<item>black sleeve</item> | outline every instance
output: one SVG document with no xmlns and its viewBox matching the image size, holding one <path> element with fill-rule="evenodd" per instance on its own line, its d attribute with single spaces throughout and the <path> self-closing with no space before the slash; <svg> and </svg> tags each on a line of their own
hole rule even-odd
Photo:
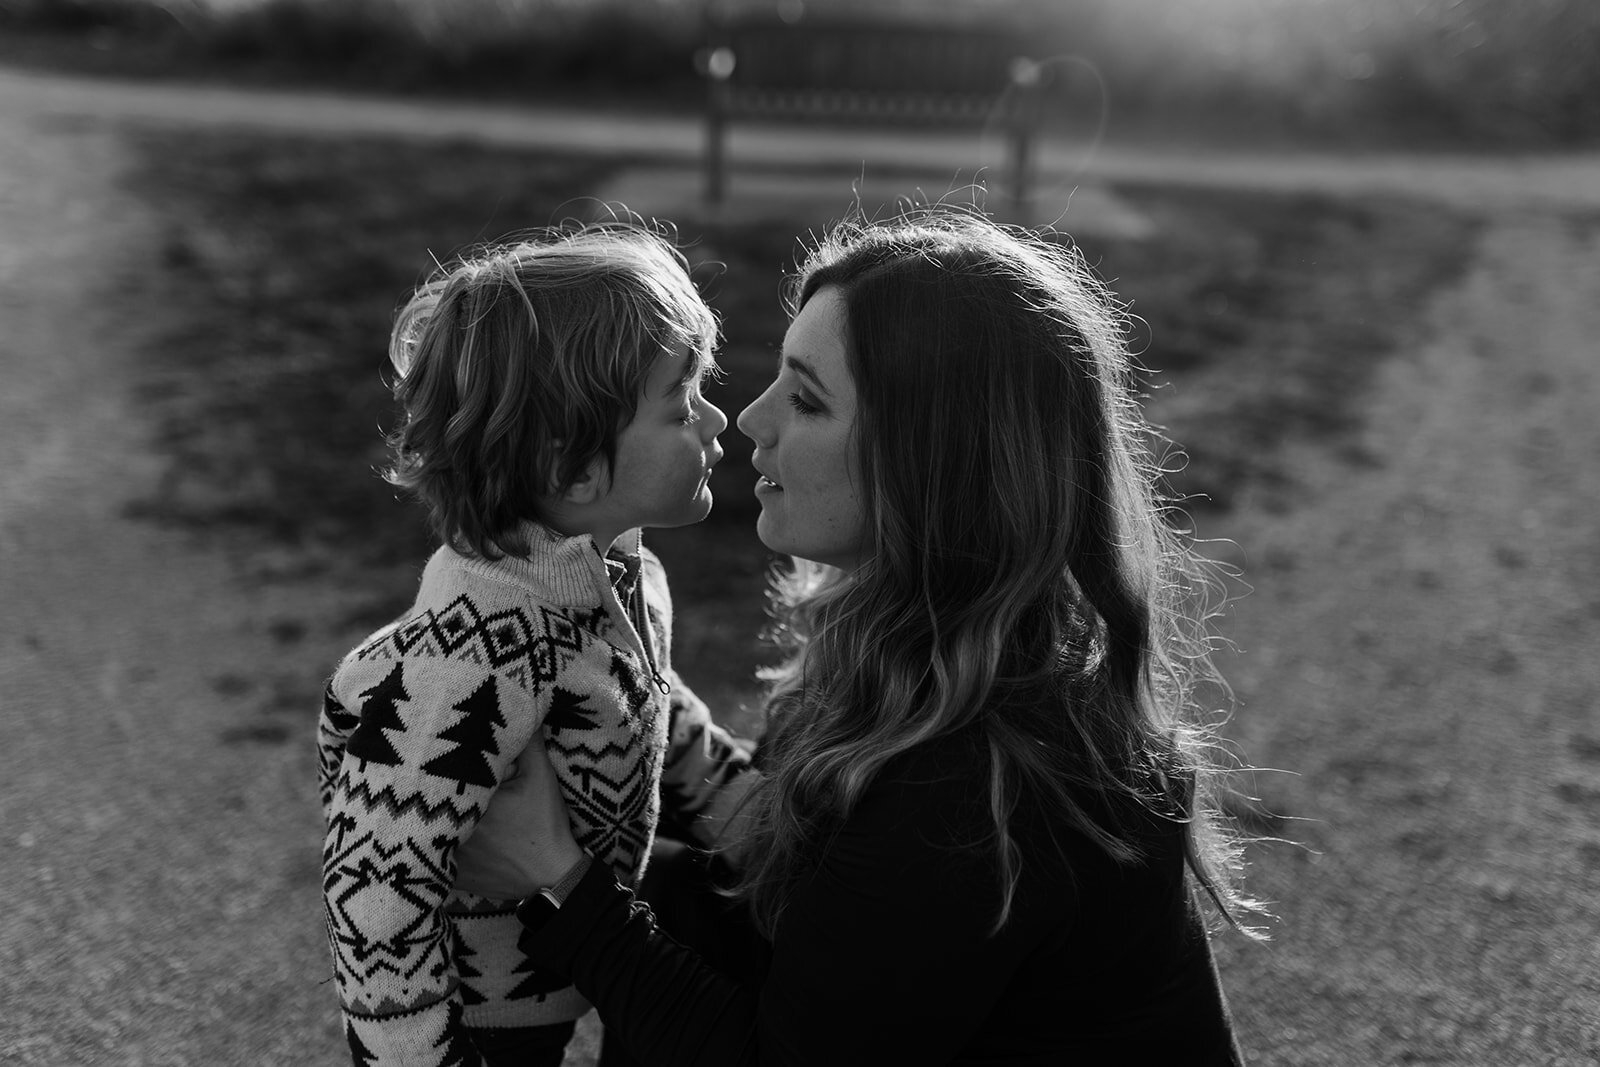
<svg viewBox="0 0 1600 1067">
<path fill-rule="evenodd" d="M 539 969 L 566 977 L 597 1007 L 607 1029 L 640 1061 L 649 1065 L 730 1065 L 759 1063 L 755 1039 L 759 992 L 739 985 L 705 964 L 699 957 L 658 930 L 651 910 L 615 881 L 606 865 L 595 863 L 559 909 L 541 928 L 525 931 L 518 944 Z"/>
<path fill-rule="evenodd" d="M 524 938 L 524 945 L 540 966 L 568 975 L 630 1050 L 647 1064 L 944 1064 L 961 1051 L 1005 988 L 1028 944 L 1027 922 L 1019 922 L 1000 937 L 988 936 L 999 906 L 999 884 L 987 839 L 982 788 L 958 778 L 917 777 L 914 773 L 875 784 L 831 842 L 815 874 L 796 891 L 780 924 L 765 985 L 759 989 L 737 985 L 656 930 L 650 913 L 595 866 L 548 925 Z"/>
</svg>

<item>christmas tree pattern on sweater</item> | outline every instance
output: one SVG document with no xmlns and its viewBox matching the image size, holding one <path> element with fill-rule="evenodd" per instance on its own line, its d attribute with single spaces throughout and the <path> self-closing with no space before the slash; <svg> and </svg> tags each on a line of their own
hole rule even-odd
<svg viewBox="0 0 1600 1067">
<path fill-rule="evenodd" d="M 454 850 L 480 818 L 518 753 L 538 734 L 561 781 L 578 842 L 626 883 L 642 874 L 659 813 L 660 782 L 672 712 L 689 708 L 709 722 L 693 693 L 664 694 L 654 679 L 669 679 L 670 602 L 659 566 L 648 554 L 636 612 L 627 612 L 594 559 L 593 606 L 540 603 L 541 589 L 519 570 L 512 581 L 488 564 L 441 550 L 429 564 L 416 604 L 406 618 L 377 632 L 345 658 L 326 689 L 319 733 L 319 784 L 326 817 L 323 893 L 334 970 L 354 1062 L 436 1065 L 476 1062 L 465 1027 L 539 1025 L 574 1018 L 588 1008 L 576 991 L 536 971 L 518 949 L 514 903 L 453 893 Z M 691 745 L 691 763 L 718 746 Z M 711 781 L 703 771 L 688 771 L 688 780 Z M 630 620 L 648 620 L 640 634 Z"/>
</svg>

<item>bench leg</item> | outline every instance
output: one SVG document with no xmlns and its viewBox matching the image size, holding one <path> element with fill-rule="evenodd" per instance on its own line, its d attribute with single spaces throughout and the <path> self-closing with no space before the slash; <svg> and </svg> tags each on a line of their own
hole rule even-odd
<svg viewBox="0 0 1600 1067">
<path fill-rule="evenodd" d="M 1031 129 L 1025 126 L 1014 127 L 1011 132 L 1010 186 L 1012 205 L 1019 210 L 1027 207 L 1031 193 L 1031 174 L 1033 162 L 1033 138 Z"/>
<path fill-rule="evenodd" d="M 726 189 L 726 118 L 715 110 L 708 112 L 706 128 L 705 159 L 705 199 L 708 204 L 715 205 L 722 203 Z"/>
</svg>

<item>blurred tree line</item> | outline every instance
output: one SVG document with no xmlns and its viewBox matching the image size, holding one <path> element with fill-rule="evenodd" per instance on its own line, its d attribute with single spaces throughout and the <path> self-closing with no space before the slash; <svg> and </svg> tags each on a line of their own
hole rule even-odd
<svg viewBox="0 0 1600 1067">
<path fill-rule="evenodd" d="M 909 19 L 1012 20 L 1025 26 L 1052 78 L 1063 127 L 1105 104 L 1113 115 L 1368 140 L 1431 138 L 1440 143 L 1580 144 L 1600 142 L 1600 0 L 0 0 L 0 59 L 52 61 L 76 43 L 78 65 L 130 73 L 173 73 L 516 98 L 641 99 L 668 106 L 694 107 L 700 91 L 694 63 L 708 13 L 733 8 L 770 9 L 791 17 L 873 9 Z"/>
</svg>

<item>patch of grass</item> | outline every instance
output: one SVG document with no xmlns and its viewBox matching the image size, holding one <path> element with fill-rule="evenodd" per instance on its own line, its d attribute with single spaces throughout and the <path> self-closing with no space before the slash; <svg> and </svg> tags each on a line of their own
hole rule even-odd
<svg viewBox="0 0 1600 1067">
<path fill-rule="evenodd" d="M 430 548 L 420 513 L 372 473 L 385 460 L 379 428 L 389 424 L 392 405 L 382 379 L 391 312 L 438 255 L 571 213 L 570 200 L 599 186 L 606 165 L 538 153 L 367 142 L 172 133 L 141 137 L 130 182 L 165 218 L 165 238 L 146 283 L 168 308 L 169 330 L 149 351 L 149 397 L 170 462 L 168 477 L 140 512 L 331 559 L 358 601 L 398 608 L 411 589 L 374 590 L 363 569 L 420 561 Z M 1150 410 L 1192 458 L 1172 489 L 1210 498 L 1190 509 L 1223 512 L 1244 493 L 1270 493 L 1292 506 L 1295 474 L 1283 465 L 1284 447 L 1298 442 L 1350 453 L 1364 393 L 1380 361 L 1416 340 L 1415 324 L 1429 293 L 1468 263 L 1474 225 L 1442 209 L 1395 201 L 1349 201 L 1143 186 L 1122 191 L 1158 224 L 1152 240 L 1085 240 L 1082 250 L 1141 316 L 1136 343 L 1158 375 Z M 724 709 L 750 699 L 769 555 L 755 538 L 749 441 L 731 427 L 722 439 L 728 455 L 712 481 L 718 504 L 705 524 L 649 536 L 668 563 L 680 608 L 677 652 L 691 681 Z M 705 293 L 724 319 L 726 380 L 711 395 L 732 416 L 765 387 L 785 324 L 777 288 L 815 218 L 762 225 L 685 229 L 681 236 Z"/>
<path fill-rule="evenodd" d="M 1190 510 L 1228 510 L 1245 494 L 1263 494 L 1285 507 L 1293 501 L 1295 473 L 1285 466 L 1284 446 L 1311 441 L 1358 464 L 1383 462 L 1360 452 L 1357 437 L 1363 400 L 1375 369 L 1398 348 L 1421 341 L 1417 331 L 1429 293 L 1460 275 L 1470 261 L 1479 223 L 1447 208 L 1396 198 L 1341 199 L 1301 194 L 1269 195 L 1142 185 L 1119 190 L 1156 225 L 1160 237 L 1148 241 L 1087 242 L 1084 249 L 1135 315 L 1133 346 L 1152 373 L 1148 413 L 1188 455 L 1188 467 L 1169 478 L 1172 495 L 1194 499 Z"/>
<path fill-rule="evenodd" d="M 143 138 L 130 182 L 162 211 L 164 234 L 154 260 L 162 299 L 175 309 L 169 331 L 152 353 L 148 400 L 161 413 L 161 444 L 175 458 L 158 500 L 147 504 L 165 518 L 197 524 L 242 526 L 299 547 L 336 546 L 367 564 L 392 564 L 426 551 L 417 521 L 373 471 L 386 460 L 379 431 L 393 408 L 385 384 L 387 336 L 394 309 L 440 258 L 463 246 L 558 218 L 567 202 L 599 179 L 596 163 L 541 155 L 512 156 L 462 145 L 440 148 L 228 136 L 200 138 L 174 134 Z"/>
</svg>

